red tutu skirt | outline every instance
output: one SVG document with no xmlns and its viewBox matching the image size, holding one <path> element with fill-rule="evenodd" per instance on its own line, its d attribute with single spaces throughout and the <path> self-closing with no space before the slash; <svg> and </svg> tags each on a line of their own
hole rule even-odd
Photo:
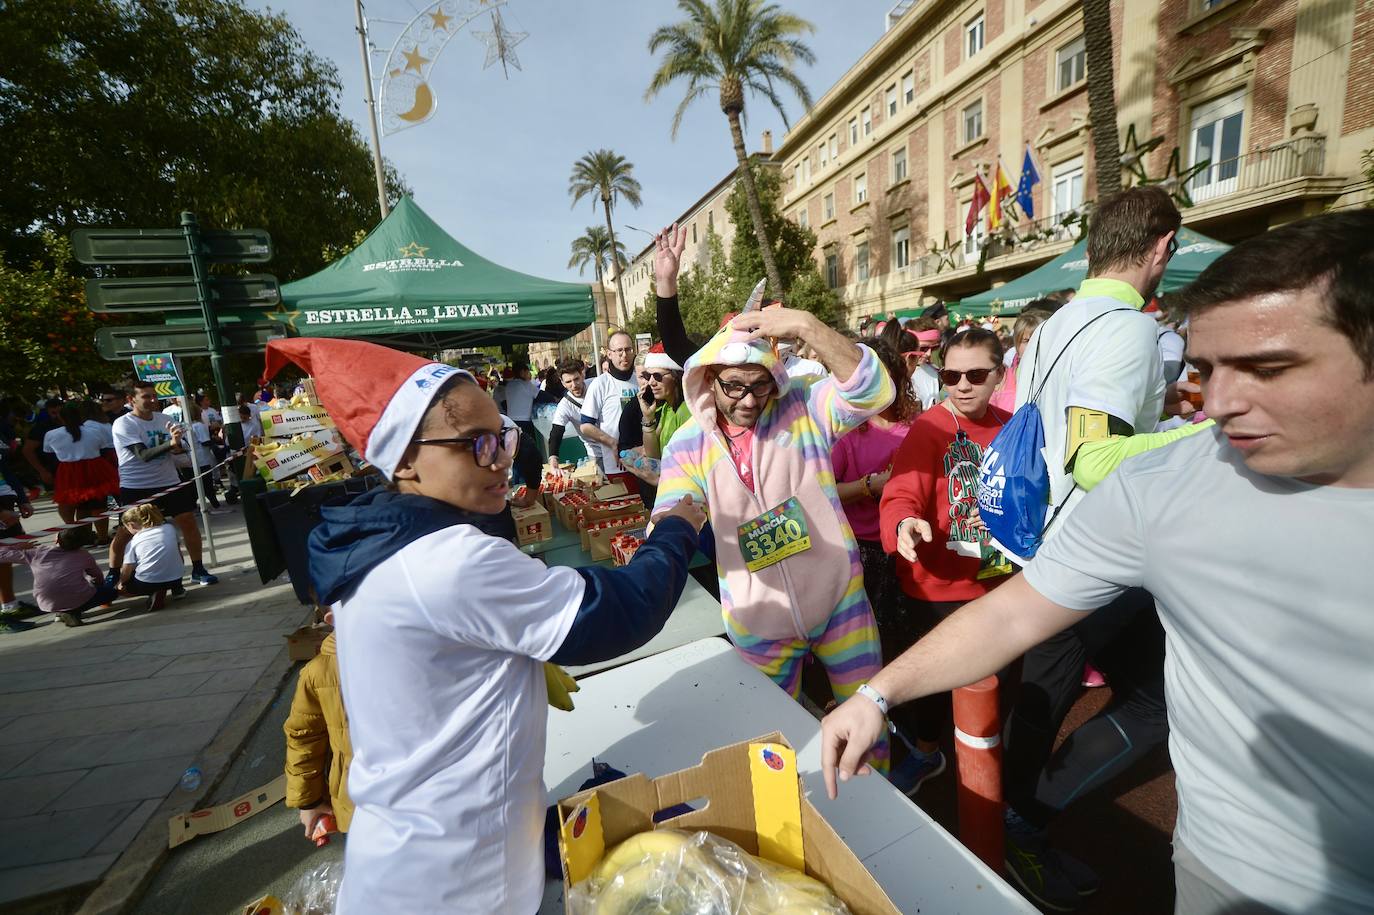
<svg viewBox="0 0 1374 915">
<path fill-rule="evenodd" d="M 54 500 L 58 505 L 78 505 L 93 501 L 104 502 L 107 496 L 117 496 L 119 492 L 119 477 L 117 469 L 103 456 L 84 460 L 59 463 L 55 477 Z"/>
</svg>

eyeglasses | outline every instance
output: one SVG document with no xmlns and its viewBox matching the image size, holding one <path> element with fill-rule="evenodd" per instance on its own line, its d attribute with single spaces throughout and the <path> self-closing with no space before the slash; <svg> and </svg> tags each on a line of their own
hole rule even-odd
<svg viewBox="0 0 1374 915">
<path fill-rule="evenodd" d="M 1179 244 L 1176 236 L 1171 236 L 1168 241 L 1167 246 L 1167 254 L 1170 259 L 1179 250 Z"/>
<path fill-rule="evenodd" d="M 462 445 L 470 448 L 475 464 L 480 468 L 490 467 L 495 461 L 499 450 L 514 456 L 519 444 L 520 430 L 516 427 L 503 427 L 499 433 L 482 432 L 472 436 L 428 439 L 417 439 L 412 442 L 419 445 Z"/>
<path fill-rule="evenodd" d="M 116 402 L 121 399 L 116 395 L 104 395 L 100 398 L 102 402 Z"/>
<path fill-rule="evenodd" d="M 739 382 L 732 382 L 717 378 L 717 384 L 723 394 L 728 398 L 735 401 L 742 400 L 746 395 L 751 395 L 757 400 L 761 401 L 774 395 L 777 391 L 776 383 L 772 379 L 760 381 L 750 385 Z"/>
<path fill-rule="evenodd" d="M 980 368 L 963 372 L 947 369 L 940 370 L 938 374 L 940 380 L 945 386 L 953 387 L 959 384 L 962 377 L 966 376 L 971 384 L 980 385 L 986 382 L 988 378 L 997 369 L 993 368 Z"/>
<path fill-rule="evenodd" d="M 627 354 L 636 351 L 632 348 L 613 348 L 608 351 L 613 354 Z"/>
</svg>

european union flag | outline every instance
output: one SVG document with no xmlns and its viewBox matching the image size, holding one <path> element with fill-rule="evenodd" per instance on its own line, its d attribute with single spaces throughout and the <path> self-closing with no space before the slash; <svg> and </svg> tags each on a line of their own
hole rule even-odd
<svg viewBox="0 0 1374 915">
<path fill-rule="evenodd" d="M 1018 185 L 1016 197 L 1022 211 L 1028 219 L 1034 219 L 1033 204 L 1033 186 L 1039 183 L 1041 179 L 1034 165 L 1029 148 L 1025 152 L 1022 170 Z"/>
</svg>

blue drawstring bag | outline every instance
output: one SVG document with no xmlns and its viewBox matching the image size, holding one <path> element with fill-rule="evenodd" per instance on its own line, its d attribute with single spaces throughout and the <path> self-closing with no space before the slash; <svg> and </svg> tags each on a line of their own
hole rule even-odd
<svg viewBox="0 0 1374 915">
<path fill-rule="evenodd" d="M 1132 311 L 1126 308 L 1108 310 L 1084 324 L 1069 340 L 1052 362 L 1043 379 L 1036 385 L 1039 350 L 1038 340 L 1028 389 L 1034 392 L 1004 426 L 984 452 L 979 472 L 978 500 L 981 519 L 988 529 L 992 545 L 1023 566 L 1035 555 L 1047 529 L 1067 502 L 1068 495 L 1046 522 L 1050 499 L 1050 478 L 1042 450 L 1045 446 L 1044 425 L 1038 402 L 1051 373 L 1077 336 L 1098 320 L 1118 311 Z"/>
</svg>

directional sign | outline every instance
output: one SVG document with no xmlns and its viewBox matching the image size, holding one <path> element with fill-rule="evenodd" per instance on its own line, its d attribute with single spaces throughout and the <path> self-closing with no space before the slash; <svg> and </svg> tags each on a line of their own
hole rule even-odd
<svg viewBox="0 0 1374 915">
<path fill-rule="evenodd" d="M 182 397 L 186 394 L 172 353 L 152 353 L 132 356 L 136 375 L 140 381 L 152 382 L 158 398 Z"/>
<path fill-rule="evenodd" d="M 185 233 L 180 229 L 128 229 L 91 227 L 76 230 L 73 234 L 73 247 L 77 261 L 86 265 L 147 264 L 187 264 L 190 259 Z M 201 258 L 210 263 L 267 263 L 272 257 L 271 238 L 266 231 L 254 229 L 237 230 L 206 230 L 199 233 Z"/>
<path fill-rule="evenodd" d="M 183 325 L 163 325 L 106 327 L 98 330 L 95 343 L 102 357 L 113 360 L 154 352 L 186 356 L 203 356 L 209 354 L 209 340 L 206 331 L 193 324 Z M 281 338 L 287 335 L 285 325 L 275 322 L 256 322 L 251 323 L 224 325 L 220 329 L 227 353 L 258 353 L 263 351 L 268 340 Z"/>
<path fill-rule="evenodd" d="M 98 313 L 121 313 L 143 311 L 201 311 L 194 279 L 189 277 L 151 277 L 147 278 L 90 279 L 86 285 L 86 298 L 89 309 Z M 265 274 L 233 277 L 214 276 L 209 278 L 211 298 L 216 308 L 236 308 L 275 307 L 280 301 L 279 283 L 274 276 Z"/>
</svg>

